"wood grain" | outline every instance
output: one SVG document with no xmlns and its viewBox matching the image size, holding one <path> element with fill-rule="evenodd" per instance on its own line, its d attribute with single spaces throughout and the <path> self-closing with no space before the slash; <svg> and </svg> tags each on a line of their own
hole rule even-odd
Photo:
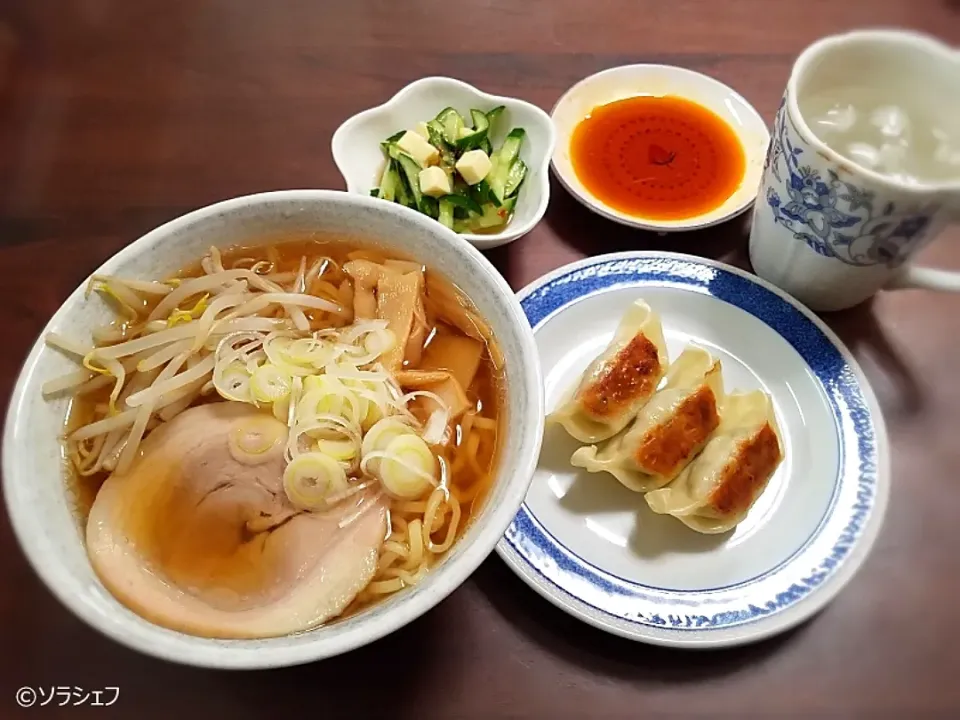
<svg viewBox="0 0 960 720">
<path fill-rule="evenodd" d="M 0 401 L 5 407 L 23 356 L 59 303 L 101 261 L 152 227 L 191 209 L 231 196 L 273 188 L 344 187 L 331 160 L 328 140 L 340 121 L 382 101 L 412 79 L 431 74 L 454 75 L 491 92 L 522 96 L 548 110 L 568 86 L 593 71 L 628 62 L 670 62 L 710 73 L 738 89 L 770 120 L 796 54 L 818 36 L 862 25 L 908 26 L 960 43 L 960 7 L 949 0 L 672 0 L 527 0 L 481 0 L 450 6 L 425 0 L 324 2 L 233 0 L 0 0 L 0 263 L 6 288 L 0 308 L 5 350 L 0 355 Z M 960 397 L 956 345 L 960 332 L 960 297 L 903 291 L 881 296 L 865 307 L 827 317 L 860 359 L 883 405 L 892 443 L 894 487 L 887 521 L 873 554 L 851 585 L 821 615 L 789 634 L 752 647 L 722 652 L 679 653 L 618 640 L 575 622 L 530 592 L 495 556 L 441 606 L 387 639 L 335 660 L 293 669 L 250 674 L 210 672 L 178 667 L 139 656 L 101 637 L 68 614 L 41 585 L 16 548 L 5 514 L 0 521 L 0 717 L 18 716 L 13 694 L 20 685 L 121 686 L 120 700 L 111 709 L 47 707 L 32 713 L 49 717 L 280 717 L 301 709 L 321 717 L 708 717 L 946 717 L 960 714 L 960 685 L 953 676 L 960 659 L 960 556 L 955 550 L 960 501 L 955 469 L 960 466 Z M 566 261 L 610 250 L 656 248 L 690 252 L 744 264 L 742 221 L 692 235 L 660 238 L 601 221 L 555 186 L 547 217 L 529 237 L 490 256 L 516 289 Z M 955 230 L 927 250 L 922 260 L 960 269 L 960 235 Z"/>
</svg>

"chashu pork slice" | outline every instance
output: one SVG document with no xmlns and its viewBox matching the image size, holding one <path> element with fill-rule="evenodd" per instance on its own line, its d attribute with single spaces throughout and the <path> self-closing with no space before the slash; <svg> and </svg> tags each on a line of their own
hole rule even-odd
<svg viewBox="0 0 960 720">
<path fill-rule="evenodd" d="M 155 623 L 191 634 L 228 638 L 277 636 L 307 629 L 341 613 L 373 577 L 386 528 L 387 501 L 362 493 L 323 513 L 300 512 L 287 501 L 282 482 L 287 427 L 250 405 L 222 402 L 190 408 L 152 433 L 143 443 L 141 457 L 126 474 L 109 476 L 97 495 L 87 523 L 87 547 L 92 566 L 106 587 L 124 604 Z"/>
</svg>

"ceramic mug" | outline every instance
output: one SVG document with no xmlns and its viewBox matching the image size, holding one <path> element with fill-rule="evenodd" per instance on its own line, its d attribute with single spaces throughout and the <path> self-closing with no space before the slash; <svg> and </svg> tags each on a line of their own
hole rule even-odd
<svg viewBox="0 0 960 720">
<path fill-rule="evenodd" d="M 806 49 L 797 59 L 777 114 L 755 209 L 748 252 L 755 272 L 815 310 L 839 310 L 859 304 L 884 288 L 916 287 L 960 292 L 960 273 L 913 266 L 906 262 L 950 223 L 960 219 L 960 165 L 945 181 L 905 181 L 879 173 L 842 156 L 815 135 L 801 111 L 806 100 L 815 94 L 874 84 L 903 104 L 909 114 L 912 102 L 937 109 L 943 124 L 951 128 L 960 116 L 960 53 L 930 37 L 906 32 L 873 29 L 824 38 Z"/>
</svg>

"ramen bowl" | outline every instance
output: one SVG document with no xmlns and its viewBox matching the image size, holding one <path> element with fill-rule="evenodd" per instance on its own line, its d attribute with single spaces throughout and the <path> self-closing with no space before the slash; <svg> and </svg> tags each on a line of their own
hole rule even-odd
<svg viewBox="0 0 960 720">
<path fill-rule="evenodd" d="M 239 669 L 288 666 L 336 655 L 380 638 L 423 614 L 460 585 L 493 549 L 522 502 L 539 453 L 543 423 L 543 401 L 538 358 L 532 332 L 508 284 L 473 246 L 432 220 L 406 208 L 344 192 L 307 190 L 272 192 L 233 199 L 189 213 L 144 235 L 108 260 L 96 273 L 139 279 L 165 278 L 196 261 L 212 246 L 223 248 L 309 232 L 344 239 L 362 240 L 365 246 L 414 258 L 459 286 L 489 325 L 503 357 L 504 393 L 501 422 L 512 429 L 504 437 L 486 500 L 458 540 L 417 585 L 402 590 L 354 614 L 299 634 L 263 639 L 212 639 L 189 635 L 155 625 L 121 604 L 101 583 L 88 560 L 83 534 L 66 478 L 60 440 L 68 399 L 43 400 L 42 383 L 73 369 L 70 361 L 38 340 L 27 358 L 13 393 L 3 437 L 3 489 L 14 532 L 29 562 L 54 595 L 80 618 L 105 635 L 136 650 L 171 661 L 198 666 Z M 93 328 L 110 320 L 108 308 L 98 300 L 85 300 L 83 286 L 73 292 L 51 319 L 43 335 L 51 331 L 76 339 L 88 339 Z"/>
</svg>

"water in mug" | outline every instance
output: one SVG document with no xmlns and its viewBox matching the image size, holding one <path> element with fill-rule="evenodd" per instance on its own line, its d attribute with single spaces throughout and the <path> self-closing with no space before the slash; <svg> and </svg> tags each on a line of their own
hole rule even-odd
<svg viewBox="0 0 960 720">
<path fill-rule="evenodd" d="M 801 112 L 811 130 L 827 145 L 856 164 L 883 174 L 905 184 L 941 181 L 960 178 L 960 122 L 921 103 L 899 103 L 880 88 L 858 87 L 837 87 L 806 96 L 800 104 Z"/>
</svg>

